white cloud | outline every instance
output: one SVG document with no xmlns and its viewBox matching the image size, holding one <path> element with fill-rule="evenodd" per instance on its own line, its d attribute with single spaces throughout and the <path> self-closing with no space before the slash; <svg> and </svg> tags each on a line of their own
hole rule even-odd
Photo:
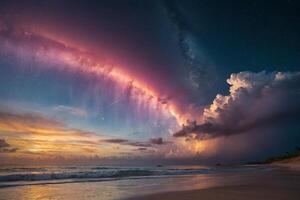
<svg viewBox="0 0 300 200">
<path fill-rule="evenodd" d="M 231 75 L 227 82 L 230 86 L 229 95 L 224 95 L 218 94 L 211 105 L 204 109 L 203 116 L 204 120 L 202 124 L 192 124 L 184 128 L 180 131 L 174 134 L 174 136 L 187 136 L 196 135 L 197 138 L 204 139 L 212 138 L 224 135 L 229 135 L 241 133 L 261 127 L 279 123 L 283 119 L 295 119 L 299 118 L 300 110 L 300 72 L 276 72 L 268 73 L 264 71 L 259 73 L 247 72 L 242 72 Z"/>
</svg>

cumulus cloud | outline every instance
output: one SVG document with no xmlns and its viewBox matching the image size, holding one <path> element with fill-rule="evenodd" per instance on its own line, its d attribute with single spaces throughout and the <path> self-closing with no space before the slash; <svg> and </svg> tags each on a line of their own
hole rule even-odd
<svg viewBox="0 0 300 200">
<path fill-rule="evenodd" d="M 264 71 L 258 73 L 248 72 L 242 72 L 231 75 L 227 82 L 230 86 L 230 94 L 225 96 L 218 94 L 211 105 L 204 110 L 203 115 L 203 122 L 198 124 L 195 122 L 191 122 L 173 135 L 176 137 L 191 137 L 202 140 L 224 136 L 243 133 L 255 129 L 279 124 L 286 120 L 299 120 L 300 108 L 300 72 L 274 72 L 268 73 Z"/>
</svg>

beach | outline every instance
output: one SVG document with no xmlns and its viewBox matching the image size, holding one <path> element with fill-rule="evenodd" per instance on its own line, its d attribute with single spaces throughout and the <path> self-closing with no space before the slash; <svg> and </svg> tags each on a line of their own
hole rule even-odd
<svg viewBox="0 0 300 200">
<path fill-rule="evenodd" d="M 0 191 L 0 200 L 18 200 L 53 199 L 66 200 L 77 199 L 81 200 L 85 199 L 92 200 L 129 200 L 171 199 L 175 200 L 180 199 L 248 199 L 299 199 L 300 192 L 300 174 L 298 170 L 292 170 L 287 167 L 279 167 L 271 165 L 265 166 L 249 166 L 213 167 L 209 168 L 197 167 L 193 168 L 189 167 L 184 168 L 164 167 L 163 169 L 154 167 L 146 170 L 156 172 L 157 174 L 146 173 L 145 168 L 139 168 L 140 172 L 134 167 L 134 177 L 128 173 L 129 169 L 113 169 L 109 167 L 97 170 L 97 174 L 101 172 L 101 174 L 113 171 L 118 174 L 126 172 L 128 176 L 105 178 L 91 178 L 91 172 L 84 167 L 80 167 L 76 170 L 72 168 L 71 171 L 63 171 L 62 174 L 73 175 L 77 173 L 82 174 L 85 169 L 86 177 L 71 178 L 66 176 L 60 179 L 55 179 L 54 175 L 45 175 L 44 171 L 41 176 L 33 176 L 34 178 L 47 177 L 52 177 L 52 179 L 46 180 L 30 180 L 8 181 L 4 182 L 3 179 L 8 177 L 2 176 Z M 142 172 L 144 176 L 136 176 Z M 171 171 L 174 174 L 165 175 Z"/>
<path fill-rule="evenodd" d="M 257 199 L 265 200 L 263 199 L 282 200 L 286 199 L 291 200 L 299 200 L 299 188 L 291 187 L 285 187 L 267 186 L 265 187 L 260 185 L 254 186 L 256 185 L 246 185 L 244 186 L 230 186 L 213 188 L 207 189 L 188 191 L 176 192 L 172 192 L 153 195 L 143 197 L 133 198 L 138 200 L 155 200 L 159 199 L 168 200 L 194 200 L 198 199 L 209 200 L 250 200 Z"/>
<path fill-rule="evenodd" d="M 262 173 L 258 173 L 242 175 L 236 175 L 239 177 L 236 182 L 231 185 L 223 186 L 218 186 L 209 188 L 193 190 L 167 192 L 158 194 L 154 194 L 132 198 L 129 200 L 155 200 L 159 199 L 170 200 L 190 200 L 192 199 L 217 200 L 221 199 L 226 200 L 254 200 L 252 199 L 261 200 L 267 199 L 274 200 L 298 200 L 300 196 L 300 179 L 299 162 L 295 162 L 294 159 L 292 163 L 287 161 L 283 162 L 282 161 L 274 163 L 270 166 L 279 166 L 283 168 L 272 171 Z"/>
</svg>

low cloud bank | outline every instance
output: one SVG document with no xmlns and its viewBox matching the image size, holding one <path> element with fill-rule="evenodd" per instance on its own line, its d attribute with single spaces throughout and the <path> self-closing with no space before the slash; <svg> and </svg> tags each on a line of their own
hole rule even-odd
<svg viewBox="0 0 300 200">
<path fill-rule="evenodd" d="M 153 145 L 164 145 L 169 143 L 171 142 L 164 141 L 163 138 L 159 137 L 157 138 L 153 138 L 149 139 L 149 141 L 144 142 L 140 141 L 136 141 L 124 139 L 119 138 L 111 139 L 106 139 L 99 141 L 105 143 L 119 144 L 133 146 L 146 148 L 147 147 L 153 147 Z"/>
</svg>

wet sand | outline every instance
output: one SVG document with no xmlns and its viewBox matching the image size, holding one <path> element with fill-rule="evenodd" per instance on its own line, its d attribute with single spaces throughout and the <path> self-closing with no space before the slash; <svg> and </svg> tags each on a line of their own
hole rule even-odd
<svg viewBox="0 0 300 200">
<path fill-rule="evenodd" d="M 170 200 L 202 200 L 226 199 L 234 200 L 241 199 L 245 200 L 252 199 L 267 199 L 278 200 L 276 199 L 289 200 L 300 199 L 300 171 L 292 170 L 288 167 L 268 166 L 240 170 L 240 168 L 234 169 L 221 167 L 220 169 L 212 173 L 182 176 L 152 177 L 142 177 L 130 179 L 124 179 L 109 181 L 93 181 L 87 180 L 83 182 L 65 183 L 59 183 L 55 181 L 50 184 L 43 184 L 6 187 L 0 188 L 0 200 L 24 200 L 47 199 L 74 200 L 72 199 L 85 200 L 122 200 L 126 199 L 137 200 Z"/>
<path fill-rule="evenodd" d="M 160 200 L 158 199 L 168 200 L 221 200 L 264 200 L 268 199 L 273 200 L 300 200 L 300 172 L 297 170 L 284 170 L 279 172 L 269 172 L 261 174 L 253 174 L 249 176 L 244 177 L 245 181 L 237 185 L 221 186 L 203 189 L 183 191 L 165 192 L 166 193 L 153 194 L 131 198 L 130 200 Z M 180 189 L 180 186 L 177 187 Z"/>
<path fill-rule="evenodd" d="M 299 188 L 283 187 L 278 187 L 246 186 L 227 186 L 225 187 L 213 188 L 207 189 L 188 191 L 175 192 L 171 192 L 159 194 L 150 195 L 142 197 L 132 198 L 135 200 L 156 200 L 160 199 L 167 200 L 202 200 L 200 199 L 207 200 L 221 200 L 219 199 L 226 200 L 257 200 L 259 199 L 264 200 L 268 199 L 273 200 L 299 200 L 300 196 Z"/>
</svg>

